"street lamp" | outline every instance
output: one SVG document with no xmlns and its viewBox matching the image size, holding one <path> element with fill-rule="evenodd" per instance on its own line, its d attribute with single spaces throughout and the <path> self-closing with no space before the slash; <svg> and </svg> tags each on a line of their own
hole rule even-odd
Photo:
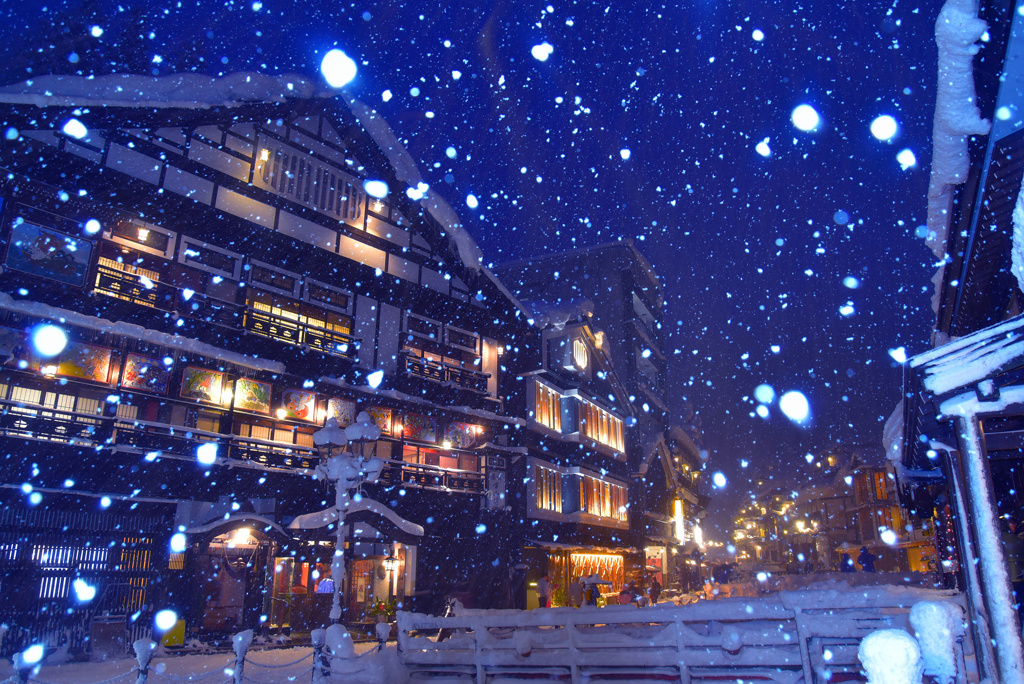
<svg viewBox="0 0 1024 684">
<path fill-rule="evenodd" d="M 389 603 L 394 597 L 394 586 L 393 573 L 397 568 L 399 561 L 394 555 L 393 548 L 388 556 L 383 560 L 383 564 L 387 572 L 389 589 Z"/>
<path fill-rule="evenodd" d="M 344 525 L 346 513 L 353 496 L 359 497 L 358 491 L 364 483 L 377 481 L 385 464 L 378 458 L 365 456 L 365 443 L 379 439 L 381 431 L 371 420 L 366 412 L 361 412 L 353 424 L 342 430 L 334 417 L 328 419 L 323 429 L 313 433 L 313 441 L 322 460 L 314 470 L 314 478 L 330 481 L 335 485 L 336 541 L 334 556 L 331 564 L 334 587 L 330 619 L 334 624 L 341 621 L 341 581 L 347 581 L 344 554 Z M 334 452 L 354 442 L 359 443 L 359 454 L 348 451 Z"/>
</svg>

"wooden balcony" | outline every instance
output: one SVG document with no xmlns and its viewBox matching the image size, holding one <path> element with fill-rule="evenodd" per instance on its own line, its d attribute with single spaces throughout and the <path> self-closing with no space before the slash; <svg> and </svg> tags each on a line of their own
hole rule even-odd
<svg viewBox="0 0 1024 684">
<path fill-rule="evenodd" d="M 449 385 L 480 394 L 487 394 L 487 385 L 490 374 L 463 367 L 423 358 L 404 351 L 400 353 L 401 369 L 410 375 L 430 381 Z"/>
<path fill-rule="evenodd" d="M 484 473 L 467 471 L 446 469 L 434 466 L 392 460 L 387 462 L 380 478 L 381 483 L 391 485 L 404 483 L 425 488 L 476 494 L 482 494 L 485 489 Z"/>
</svg>

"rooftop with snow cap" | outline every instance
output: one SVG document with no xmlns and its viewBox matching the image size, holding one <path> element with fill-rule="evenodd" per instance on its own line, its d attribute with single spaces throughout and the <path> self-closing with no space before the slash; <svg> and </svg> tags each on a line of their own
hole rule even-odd
<svg viewBox="0 0 1024 684">
<path fill-rule="evenodd" d="M 97 76 L 44 75 L 16 84 L 0 87 L 0 102 L 33 105 L 39 107 L 120 107 L 193 108 L 232 107 L 255 103 L 278 103 L 290 100 L 333 97 L 336 93 L 326 90 L 318 91 L 314 83 L 296 74 L 272 76 L 250 72 L 237 72 L 219 78 L 192 73 L 156 77 L 131 74 L 116 74 Z"/>
</svg>

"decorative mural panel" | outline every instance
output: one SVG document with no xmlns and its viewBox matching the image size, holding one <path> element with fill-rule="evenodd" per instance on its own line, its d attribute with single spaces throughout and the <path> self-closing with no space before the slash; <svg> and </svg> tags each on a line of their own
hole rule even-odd
<svg viewBox="0 0 1024 684">
<path fill-rule="evenodd" d="M 452 447 L 456 448 L 467 449 L 475 446 L 482 432 L 481 426 L 457 422 L 452 422 L 447 425 L 444 434 L 444 441 L 450 442 Z"/>
<path fill-rule="evenodd" d="M 92 242 L 65 235 L 25 221 L 18 218 L 12 227 L 7 255 L 4 263 L 8 267 L 33 275 L 51 279 L 78 287 L 84 284 L 91 258 L 92 250 Z"/>
<path fill-rule="evenodd" d="M 384 435 L 392 435 L 392 410 L 387 408 L 379 407 L 369 407 L 367 412 L 373 423 L 379 427 Z"/>
<path fill-rule="evenodd" d="M 169 387 L 170 369 L 155 359 L 135 354 L 128 354 L 124 365 L 124 369 L 120 383 L 122 387 L 161 394 L 166 394 Z"/>
<path fill-rule="evenodd" d="M 346 427 L 355 422 L 355 409 L 356 405 L 354 401 L 344 399 L 335 397 L 331 397 L 328 402 L 326 418 L 334 417 L 340 427 Z"/>
<path fill-rule="evenodd" d="M 316 419 L 316 410 L 317 394 L 313 392 L 301 390 L 290 389 L 283 392 L 283 406 L 285 413 L 285 418 L 314 422 Z"/>
<path fill-rule="evenodd" d="M 411 413 L 404 416 L 403 431 L 404 437 L 407 439 L 431 443 L 437 443 L 437 436 L 436 421 L 430 417 Z"/>
<path fill-rule="evenodd" d="M 270 404 L 271 400 L 272 384 L 245 378 L 240 378 L 235 382 L 234 401 L 234 409 L 250 411 L 269 415 L 271 410 Z"/>
<path fill-rule="evenodd" d="M 78 342 L 69 342 L 60 355 L 57 367 L 57 375 L 80 378 L 96 382 L 108 383 L 111 356 L 112 351 L 108 348 L 93 346 Z"/>
<path fill-rule="evenodd" d="M 195 367 L 187 367 L 183 373 L 180 396 L 208 403 L 219 404 L 222 394 L 224 373 Z"/>
</svg>

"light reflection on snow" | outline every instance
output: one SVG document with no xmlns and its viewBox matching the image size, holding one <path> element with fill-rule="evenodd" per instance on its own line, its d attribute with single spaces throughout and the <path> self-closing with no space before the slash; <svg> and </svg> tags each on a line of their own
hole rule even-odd
<svg viewBox="0 0 1024 684">
<path fill-rule="evenodd" d="M 553 52 L 554 49 L 552 45 L 546 42 L 531 47 L 531 55 L 537 60 L 542 62 L 547 61 Z"/>
<path fill-rule="evenodd" d="M 891 115 L 881 115 L 873 120 L 870 125 L 870 131 L 875 138 L 881 141 L 887 141 L 892 139 L 896 134 L 898 130 L 898 126 L 896 121 Z"/>
<path fill-rule="evenodd" d="M 901 167 L 902 170 L 906 170 L 910 168 L 915 167 L 917 162 L 916 157 L 912 151 L 908 148 L 905 148 L 898 153 L 896 158 Z"/>
<path fill-rule="evenodd" d="M 769 404 L 773 402 L 775 398 L 775 392 L 773 386 L 766 384 L 761 384 L 755 388 L 754 395 L 757 400 L 763 404 Z"/>
<path fill-rule="evenodd" d="M 355 62 L 342 51 L 338 49 L 332 49 L 324 57 L 320 66 L 321 72 L 328 84 L 333 88 L 340 88 L 346 85 L 355 78 L 357 70 Z"/>
<path fill-rule="evenodd" d="M 783 413 L 791 420 L 799 424 L 804 422 L 810 417 L 810 409 L 808 400 L 801 392 L 794 390 L 786 393 L 781 396 L 779 402 L 779 406 Z"/>
<path fill-rule="evenodd" d="M 79 139 L 85 138 L 88 134 L 88 129 L 84 124 L 75 118 L 70 118 L 61 129 L 67 135 L 74 138 Z"/>
<path fill-rule="evenodd" d="M 816 130 L 819 126 L 821 122 L 820 116 L 814 108 L 807 104 L 803 104 L 796 107 L 791 114 L 791 120 L 795 127 L 802 131 L 809 132 Z"/>
</svg>

